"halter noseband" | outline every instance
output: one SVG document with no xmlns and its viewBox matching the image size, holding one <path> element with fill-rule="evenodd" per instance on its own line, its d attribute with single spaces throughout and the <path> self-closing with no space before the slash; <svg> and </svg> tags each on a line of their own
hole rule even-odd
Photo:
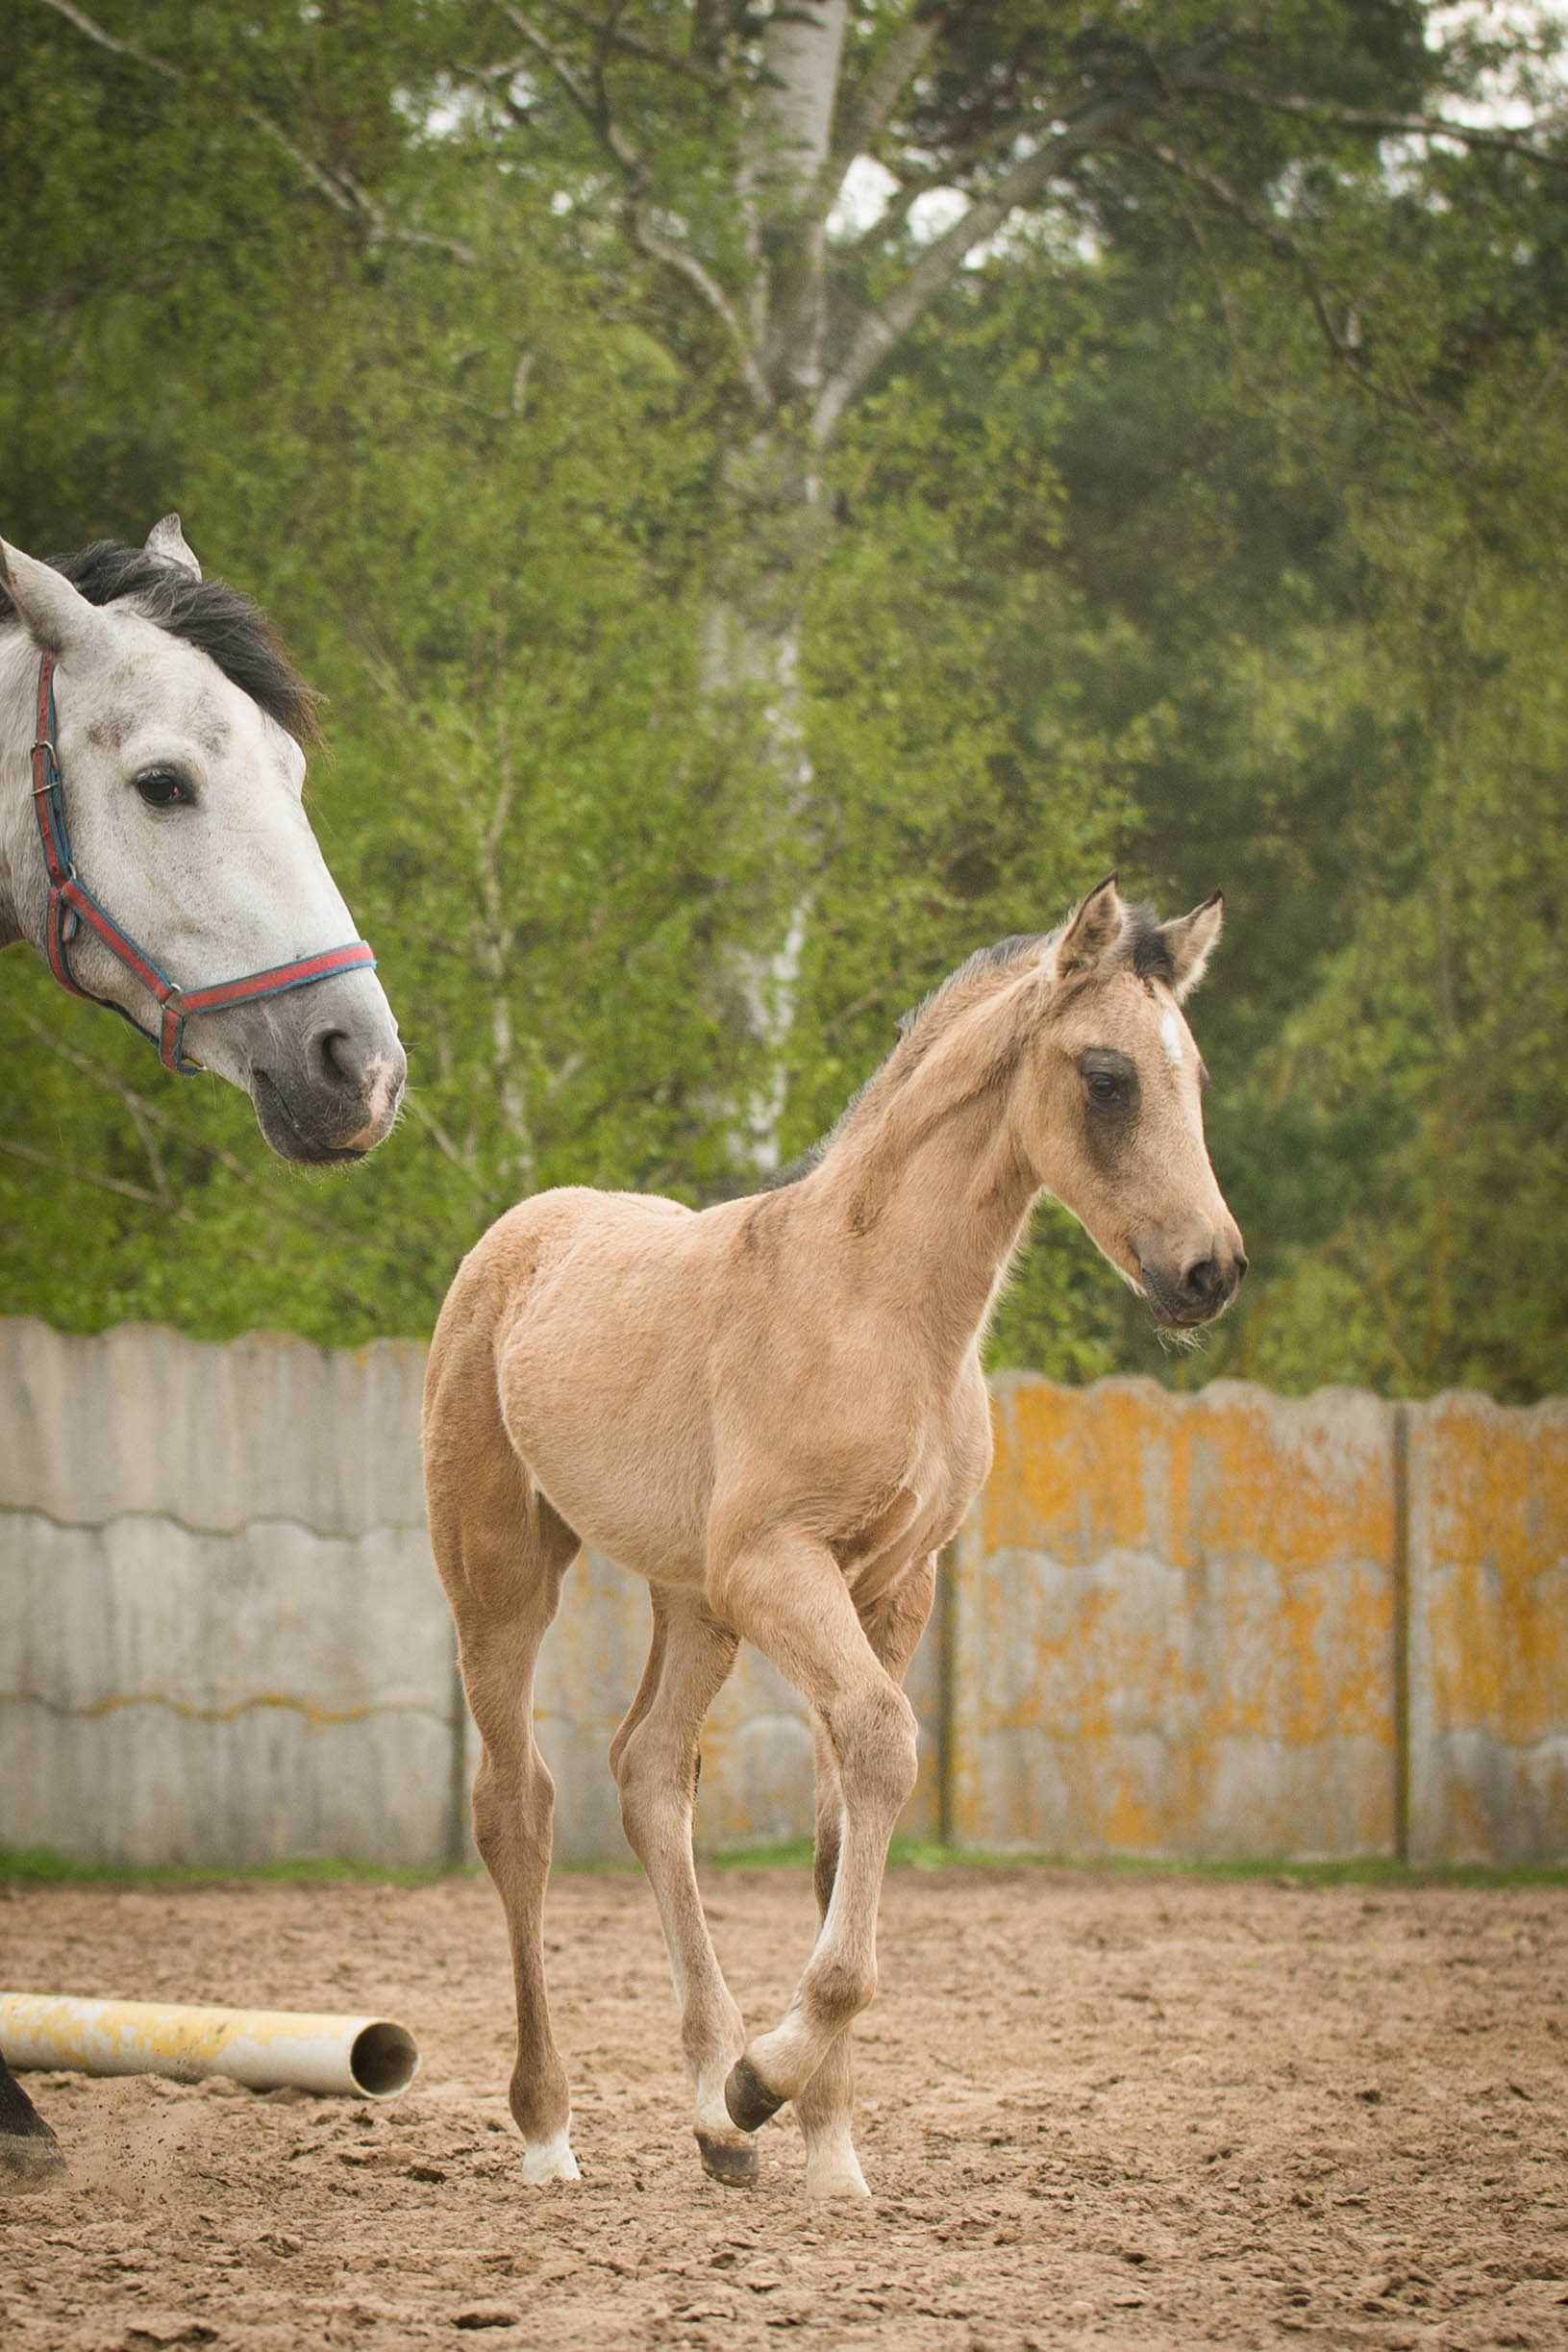
<svg viewBox="0 0 1568 2352">
<path fill-rule="evenodd" d="M 49 884 L 45 942 L 50 970 L 65 989 L 117 1013 L 153 1044 L 165 1067 L 180 1074 L 197 1074 L 203 1065 L 185 1058 L 182 1044 L 187 1017 L 270 997 L 352 970 L 375 968 L 376 957 L 362 938 L 281 965 L 200 988 L 184 991 L 118 924 L 78 878 L 71 852 L 57 747 L 53 654 L 44 654 L 38 671 L 36 736 L 31 750 L 35 809 Z M 160 1008 L 160 1030 L 146 1029 L 121 1007 L 82 987 L 72 975 L 67 948 L 84 921 L 151 994 Z"/>
</svg>

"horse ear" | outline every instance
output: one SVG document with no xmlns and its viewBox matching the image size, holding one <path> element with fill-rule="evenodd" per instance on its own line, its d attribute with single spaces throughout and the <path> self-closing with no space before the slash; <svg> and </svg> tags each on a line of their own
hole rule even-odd
<svg viewBox="0 0 1568 2352">
<path fill-rule="evenodd" d="M 1087 974 L 1120 938 L 1126 921 L 1126 909 L 1117 887 L 1117 876 L 1113 873 L 1087 894 L 1075 911 L 1057 944 L 1052 968 L 1055 980 Z"/>
<path fill-rule="evenodd" d="M 1224 915 L 1224 893 L 1216 893 L 1186 915 L 1160 926 L 1159 935 L 1169 953 L 1174 974 L 1173 989 L 1179 1003 L 1182 1001 L 1198 987 L 1222 930 Z"/>
<path fill-rule="evenodd" d="M 146 551 L 182 567 L 199 581 L 202 577 L 201 565 L 185 538 L 179 514 L 171 512 L 154 525 L 145 541 Z"/>
<path fill-rule="evenodd" d="M 88 650 L 105 632 L 104 615 L 56 569 L 26 555 L 0 539 L 0 582 L 9 593 L 18 617 L 40 648 L 59 655 Z"/>
</svg>

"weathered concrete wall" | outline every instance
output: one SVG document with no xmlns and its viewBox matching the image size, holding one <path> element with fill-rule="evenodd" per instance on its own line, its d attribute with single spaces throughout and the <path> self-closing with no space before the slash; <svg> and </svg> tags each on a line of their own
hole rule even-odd
<svg viewBox="0 0 1568 2352">
<path fill-rule="evenodd" d="M 225 1347 L 200 1346 L 162 1328 L 129 1328 L 84 1339 L 13 1320 L 0 1330 L 0 1839 L 114 1862 L 249 1864 L 306 1855 L 353 1854 L 415 1865 L 439 1856 L 451 1833 L 455 1696 L 451 1636 L 426 1541 L 417 1446 L 422 1350 L 385 1342 L 354 1354 L 328 1354 L 292 1339 L 252 1337 Z"/>
<path fill-rule="evenodd" d="M 1409 1844 L 1417 1859 L 1521 1863 L 1568 1859 L 1568 1400 L 1556 1400 L 1526 1411 L 1505 1411 L 1478 1395 L 1451 1393 L 1411 1414 L 1408 1445 L 1409 1565 Z"/>
<path fill-rule="evenodd" d="M 1179 1397 L 1145 1380 L 1108 1381 L 1083 1393 L 1023 1375 L 994 1383 L 995 1469 L 957 1552 L 959 1666 L 953 1678 L 952 1825 L 959 1841 L 1066 1853 L 1213 1856 L 1390 1852 L 1396 1829 L 1394 1493 L 1391 1416 L 1375 1398 L 1341 1389 L 1295 1402 L 1226 1382 Z"/>
<path fill-rule="evenodd" d="M 957 1548 L 947 1593 L 909 1679 L 922 1728 L 922 1780 L 903 1825 L 913 1835 L 1058 1852 L 1191 1855 L 1362 1854 L 1409 1849 L 1423 1859 L 1568 1859 L 1568 1404 L 1507 1413 L 1471 1396 L 1400 1409 L 1347 1390 L 1292 1402 L 1225 1383 L 1182 1399 L 1136 1380 L 1074 1391 L 1021 1375 L 996 1382 L 997 1467 Z M 417 1452 L 422 1350 L 392 1342 L 343 1355 L 263 1336 L 214 1348 L 145 1327 L 83 1339 L 0 1320 L 0 1843 L 46 1843 L 88 1859 L 234 1865 L 316 1854 L 434 1864 L 462 1850 L 475 1742 L 457 1687 L 451 1630 L 425 1535 Z M 625 1854 L 605 1751 L 643 1669 L 650 1625 L 647 1589 L 605 1561 L 585 1557 L 569 1577 L 537 1680 L 539 1739 L 558 1782 L 557 1852 L 579 1861 Z M 708 1844 L 767 1841 L 810 1828 L 811 1739 L 804 1706 L 760 1659 L 745 1650 L 706 1732 L 698 1833 Z"/>
<path fill-rule="evenodd" d="M 451 1625 L 426 1539 L 418 1451 L 423 1349 L 396 1342 L 337 1354 L 269 1335 L 209 1347 L 151 1326 L 77 1339 L 31 1321 L 0 1321 L 0 1843 L 49 1845 L 88 1860 L 237 1865 L 320 1854 L 429 1865 L 463 1850 L 476 1740 L 458 1689 Z M 578 1861 L 625 1856 L 608 1744 L 641 1677 L 651 1621 L 646 1586 L 603 1561 L 585 1557 L 572 1572 L 541 1659 L 536 1696 L 539 1741 L 557 1780 L 557 1851 Z M 699 1832 L 709 1844 L 766 1841 L 809 1832 L 812 1739 L 804 1704 L 757 1655 L 745 1651 L 706 1733 Z M 922 1785 L 907 1818 L 913 1835 L 935 1835 L 934 1742 L 929 1727 Z M 909 1687 L 933 1725 L 935 1679 L 922 1661 Z"/>
</svg>

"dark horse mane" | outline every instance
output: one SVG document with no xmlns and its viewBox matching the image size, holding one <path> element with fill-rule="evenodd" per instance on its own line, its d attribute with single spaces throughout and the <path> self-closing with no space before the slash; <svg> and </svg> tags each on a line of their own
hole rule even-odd
<svg viewBox="0 0 1568 2352">
<path fill-rule="evenodd" d="M 75 555 L 46 559 L 89 602 L 99 607 L 129 600 L 147 618 L 207 654 L 229 679 L 304 748 L 319 740 L 318 698 L 298 674 L 267 617 L 250 598 L 222 581 L 198 579 L 183 566 L 151 551 L 99 539 Z M 0 586 L 0 625 L 18 618 L 11 595 Z"/>
</svg>

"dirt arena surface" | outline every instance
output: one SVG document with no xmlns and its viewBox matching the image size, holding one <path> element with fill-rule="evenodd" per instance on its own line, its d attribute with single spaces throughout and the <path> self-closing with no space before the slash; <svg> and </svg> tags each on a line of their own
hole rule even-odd
<svg viewBox="0 0 1568 2352">
<path fill-rule="evenodd" d="M 860 2028 L 861 2153 L 875 2196 L 870 2208 L 808 2208 L 788 2113 L 761 2134 L 762 2184 L 749 2192 L 706 2182 L 690 2141 L 664 1958 L 650 1896 L 634 1875 L 559 1879 L 548 1918 L 559 2035 L 573 2076 L 581 2188 L 523 2189 L 507 2107 L 509 1974 L 498 1911 L 486 1884 L 0 1891 L 0 1947 L 9 1983 L 106 1993 L 394 2014 L 421 2039 L 425 2072 L 405 2099 L 386 2107 L 135 2079 L 30 2078 L 72 2158 L 67 2186 L 0 2201 L 0 2340 L 12 2352 L 146 2352 L 157 2345 L 411 2347 L 463 2340 L 621 2352 L 621 2347 L 1204 2345 L 1564 2346 L 1568 2331 L 1568 1891 L 1237 1884 L 965 1869 L 893 1873 L 884 1909 L 882 1998 Z M 812 1910 L 803 1871 L 709 1874 L 715 1939 L 749 2020 L 771 2018 L 807 1946 Z"/>
</svg>

